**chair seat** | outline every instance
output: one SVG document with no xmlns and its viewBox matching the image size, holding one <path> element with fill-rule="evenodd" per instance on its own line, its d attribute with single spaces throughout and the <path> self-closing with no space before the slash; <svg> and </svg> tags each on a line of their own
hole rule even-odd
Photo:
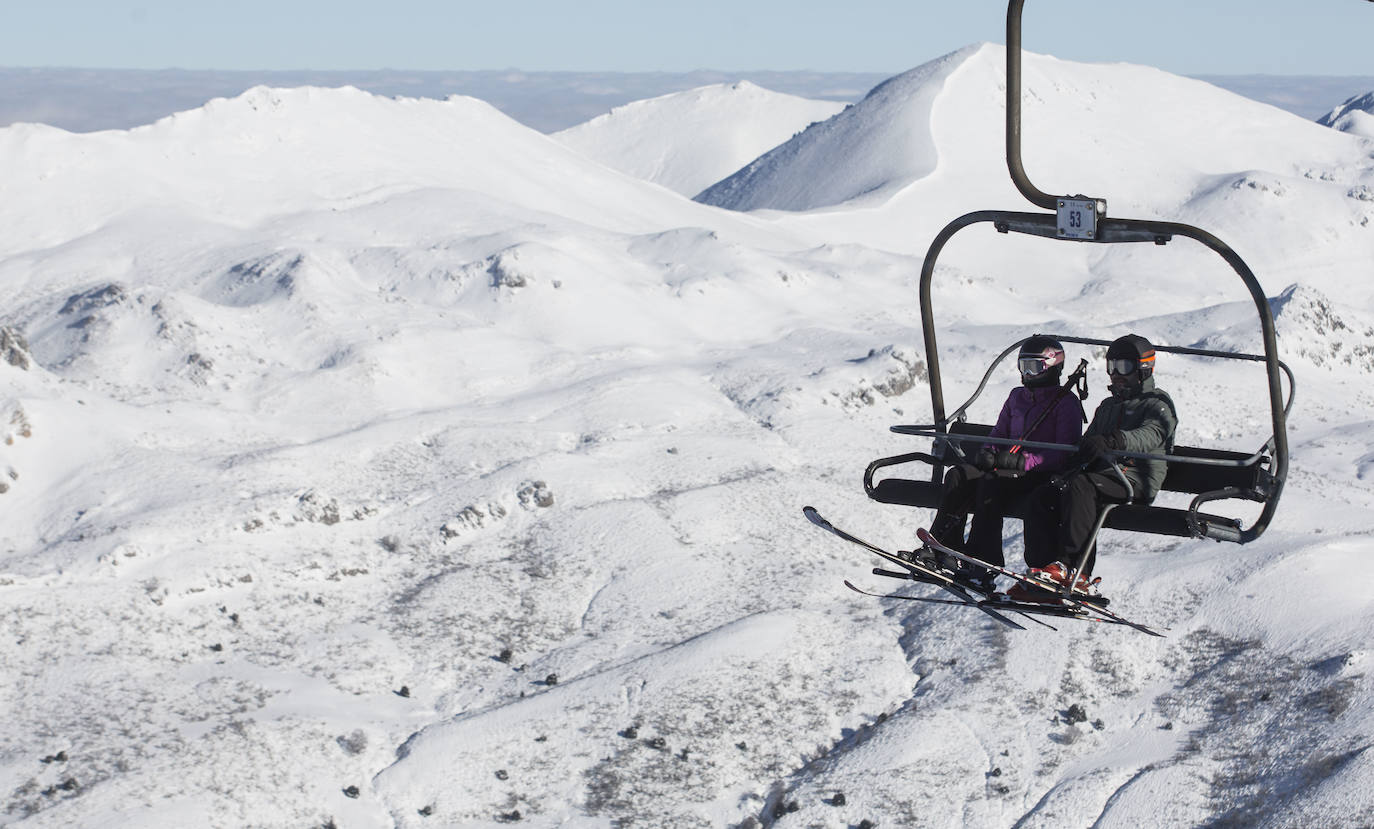
<svg viewBox="0 0 1374 829">
<path fill-rule="evenodd" d="M 1124 504 L 1112 510 L 1103 526 L 1112 529 L 1185 537 L 1195 536 L 1188 519 L 1189 510 L 1140 504 Z M 877 483 L 869 496 L 876 500 L 885 503 L 934 509 L 938 507 L 943 489 L 942 485 L 928 481 L 888 478 Z M 1205 513 L 1196 513 L 1196 519 L 1205 536 L 1229 536 L 1240 524 L 1236 519 Z M 1026 498 L 1022 497 L 1009 500 L 1003 513 L 1004 517 L 1023 518 Z"/>
</svg>

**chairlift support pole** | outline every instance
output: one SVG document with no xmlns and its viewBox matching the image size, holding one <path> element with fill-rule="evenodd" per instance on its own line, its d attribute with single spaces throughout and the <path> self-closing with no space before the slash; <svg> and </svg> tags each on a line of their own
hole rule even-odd
<svg viewBox="0 0 1374 829">
<path fill-rule="evenodd" d="M 1024 0 L 1009 0 L 1006 37 L 1006 162 L 1013 182 L 1021 194 L 1036 206 L 1048 210 L 1056 209 L 1056 197 L 1037 188 L 1029 179 L 1025 172 L 1021 155 L 1021 95 L 1022 19 Z"/>
</svg>

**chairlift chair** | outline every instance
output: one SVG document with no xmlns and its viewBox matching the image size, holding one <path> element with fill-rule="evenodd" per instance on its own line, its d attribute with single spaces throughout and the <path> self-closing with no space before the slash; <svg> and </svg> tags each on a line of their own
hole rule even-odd
<svg viewBox="0 0 1374 829">
<path fill-rule="evenodd" d="M 921 318 L 934 424 L 891 426 L 892 432 L 934 439 L 930 450 L 874 460 L 863 474 L 866 493 L 879 502 L 929 508 L 939 506 L 945 467 L 964 458 L 963 444 L 1021 445 L 1029 448 L 1075 450 L 1074 446 L 987 437 L 991 425 L 968 422 L 967 410 L 983 391 L 997 365 L 1024 342 L 1011 343 L 989 366 L 973 396 L 952 412 L 946 411 L 930 287 L 938 258 L 948 241 L 959 231 L 978 224 L 991 224 L 1000 234 L 1017 233 L 1056 241 L 1089 244 L 1145 243 L 1163 246 L 1178 237 L 1193 239 L 1219 255 L 1243 281 L 1255 305 L 1262 333 L 1263 354 L 1156 345 L 1156 351 L 1221 359 L 1264 363 L 1273 433 L 1253 452 L 1177 446 L 1164 455 L 1113 452 L 1116 457 L 1163 459 L 1168 472 L 1161 490 L 1194 495 L 1187 509 L 1132 503 L 1104 506 L 1070 576 L 1072 585 L 1102 527 L 1125 531 L 1211 539 L 1245 544 L 1256 539 L 1266 530 L 1278 506 L 1288 468 L 1287 416 L 1292 404 L 1294 380 L 1291 370 L 1278 358 L 1274 324 L 1268 300 L 1250 268 L 1232 248 L 1208 232 L 1184 223 L 1109 217 L 1105 198 L 1080 195 L 1054 196 L 1031 184 L 1021 160 L 1021 20 L 1024 0 L 1009 0 L 1007 19 L 1006 158 L 1010 175 L 1018 190 L 1035 206 L 1051 212 L 977 211 L 956 218 L 935 237 L 924 259 L 920 282 Z M 1261 503 L 1260 515 L 1247 526 L 1239 519 L 1201 511 L 1204 505 L 1235 498 Z M 875 481 L 878 470 L 918 462 L 931 467 L 927 481 L 890 477 Z M 1061 342 L 1106 347 L 1109 341 L 1054 333 Z M 1012 502 L 1005 514 L 1021 518 L 1023 504 Z M 1284 394 L 1281 378 L 1288 377 L 1288 393 Z"/>
</svg>

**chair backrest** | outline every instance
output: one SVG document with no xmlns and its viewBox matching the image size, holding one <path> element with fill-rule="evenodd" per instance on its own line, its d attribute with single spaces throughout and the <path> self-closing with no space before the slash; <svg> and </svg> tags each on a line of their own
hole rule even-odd
<svg viewBox="0 0 1374 829">
<path fill-rule="evenodd" d="M 1267 458 L 1261 456 L 1245 466 L 1223 466 L 1170 462 L 1161 489 L 1166 491 L 1196 494 L 1215 491 L 1231 487 L 1246 490 L 1257 489 L 1265 478 Z M 1248 453 L 1196 447 L 1175 446 L 1169 454 L 1186 458 L 1213 459 L 1240 461 L 1252 457 Z M 953 422 L 949 429 L 950 434 L 984 436 L 991 433 L 992 425 L 968 422 Z M 942 457 L 947 464 L 957 460 L 951 449 L 947 446 Z M 964 453 L 969 454 L 969 444 L 964 444 Z"/>
<path fill-rule="evenodd" d="M 952 422 L 948 431 L 952 434 L 959 435 L 988 436 L 994 427 L 989 424 L 985 424 L 962 421 Z M 941 456 L 946 465 L 957 462 L 959 458 L 953 453 L 952 444 L 946 444 Z M 977 445 L 964 443 L 960 446 L 966 456 L 972 456 L 973 452 L 977 450 Z"/>
</svg>

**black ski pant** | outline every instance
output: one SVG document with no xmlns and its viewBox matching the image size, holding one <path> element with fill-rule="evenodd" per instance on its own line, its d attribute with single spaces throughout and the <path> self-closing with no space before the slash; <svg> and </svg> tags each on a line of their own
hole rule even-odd
<svg viewBox="0 0 1374 829">
<path fill-rule="evenodd" d="M 1020 476 L 1013 476 L 1005 472 L 983 471 L 967 463 L 951 466 L 945 477 L 941 502 L 930 530 L 938 541 L 976 558 L 997 566 L 1005 566 L 1002 544 L 1003 516 L 1010 502 L 1035 490 L 1048 480 L 1047 476 L 1034 471 Z M 967 517 L 971 512 L 972 520 L 966 541 L 964 535 Z"/>
<path fill-rule="evenodd" d="M 1128 491 L 1122 481 L 1114 476 L 1098 472 L 1079 471 L 1062 479 L 1052 479 L 1031 493 L 1024 522 L 1025 560 L 1029 567 L 1042 568 L 1055 561 L 1073 567 L 1092 533 L 1101 505 L 1128 501 Z M 1081 571 L 1085 575 L 1091 574 L 1095 563 L 1096 547 L 1095 541 Z"/>
</svg>

